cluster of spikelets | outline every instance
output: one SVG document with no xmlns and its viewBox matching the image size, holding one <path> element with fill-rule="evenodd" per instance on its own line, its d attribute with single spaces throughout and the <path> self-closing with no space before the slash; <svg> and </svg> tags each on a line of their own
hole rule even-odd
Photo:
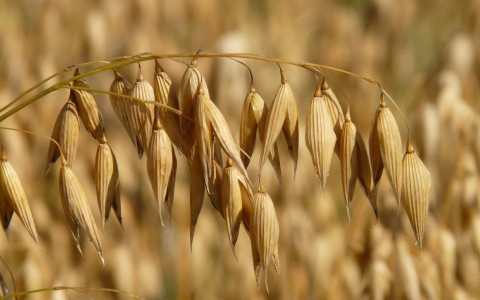
<svg viewBox="0 0 480 300">
<path fill-rule="evenodd" d="M 257 284 L 262 269 L 267 284 L 267 268 L 271 262 L 279 272 L 278 240 L 279 226 L 273 201 L 262 185 L 261 172 L 268 157 L 280 181 L 282 176 L 277 141 L 282 133 L 296 170 L 299 150 L 299 133 L 297 105 L 293 91 L 280 68 L 280 86 L 269 109 L 255 89 L 252 76 L 251 87 L 244 101 L 240 127 L 240 148 L 236 144 L 225 118 L 211 99 L 206 81 L 196 66 L 196 57 L 185 71 L 177 94 L 168 75 L 156 60 L 152 85 L 144 79 L 140 69 L 136 82 L 132 85 L 114 69 L 115 77 L 109 92 L 112 107 L 137 151 L 138 157 L 147 156 L 147 170 L 163 225 L 162 206 L 171 221 L 177 165 L 175 147 L 186 157 L 190 171 L 190 243 L 192 244 L 196 225 L 206 192 L 213 206 L 225 220 L 229 240 L 234 254 L 241 222 L 249 235 Z M 402 160 L 402 143 L 398 126 L 382 95 L 372 125 L 369 142 L 369 153 L 362 137 L 354 125 L 348 109 L 344 114 L 337 98 L 325 79 L 316 86 L 307 114 L 305 138 L 321 188 L 325 189 L 333 153 L 340 159 L 342 184 L 348 216 L 357 178 L 377 217 L 377 198 L 379 182 L 384 169 L 395 193 L 398 205 L 402 201 L 421 249 L 430 193 L 430 174 L 415 152 L 409 140 Z M 80 252 L 79 236 L 81 228 L 85 230 L 103 260 L 102 245 L 88 200 L 82 186 L 72 170 L 78 145 L 81 121 L 86 129 L 98 142 L 95 177 L 98 203 L 103 223 L 108 219 L 112 209 L 121 224 L 120 182 L 116 158 L 108 143 L 101 114 L 89 86 L 77 68 L 74 79 L 68 87 L 71 92 L 55 123 L 47 161 L 46 171 L 60 158 L 61 164 L 59 178 L 61 200 L 73 238 Z M 0 211 L 3 228 L 7 230 L 13 211 L 17 214 L 34 239 L 38 240 L 30 210 L 18 177 L 2 152 L 0 186 Z M 246 170 L 255 147 L 257 131 L 262 144 L 256 190 Z"/>
</svg>

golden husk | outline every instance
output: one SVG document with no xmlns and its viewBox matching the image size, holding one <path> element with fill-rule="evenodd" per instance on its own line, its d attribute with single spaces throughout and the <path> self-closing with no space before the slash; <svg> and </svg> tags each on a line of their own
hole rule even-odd
<svg viewBox="0 0 480 300">
<path fill-rule="evenodd" d="M 341 172 L 343 191 L 345 199 L 348 217 L 350 221 L 350 208 L 354 193 L 358 171 L 358 153 L 356 145 L 356 139 L 357 131 L 356 127 L 350 119 L 349 111 L 347 112 L 341 133 L 339 157 L 341 164 Z"/>
<path fill-rule="evenodd" d="M 322 96 L 323 95 L 329 100 L 327 101 L 330 115 L 333 123 L 333 126 L 337 139 L 335 147 L 335 152 L 340 155 L 340 138 L 343 124 L 345 123 L 343 111 L 337 97 L 336 96 L 333 91 L 328 84 L 328 83 L 324 77 L 322 84 L 321 89 Z"/>
<path fill-rule="evenodd" d="M 86 129 L 95 139 L 99 140 L 103 138 L 105 134 L 104 129 L 103 117 L 97 106 L 95 99 L 93 95 L 90 91 L 84 90 L 80 90 L 74 89 L 75 100 L 78 110 L 79 115 Z M 84 78 L 73 80 L 73 87 L 88 88 L 90 87 Z M 80 74 L 78 68 L 75 72 L 75 76 Z"/>
<path fill-rule="evenodd" d="M 265 285 L 268 293 L 267 274 L 267 268 L 271 261 L 273 261 L 278 273 L 278 248 L 279 226 L 273 202 L 269 195 L 264 191 L 263 186 L 260 185 L 259 191 L 255 194 L 253 202 L 253 218 L 252 231 L 254 232 L 255 244 L 257 248 L 260 259 L 260 265 L 264 272 L 265 281 Z"/>
<path fill-rule="evenodd" d="M 314 166 L 318 177 L 321 183 L 322 191 L 324 191 L 329 173 L 331 161 L 335 146 L 336 141 L 336 137 L 330 115 L 328 105 L 328 99 L 323 95 L 320 96 L 318 86 L 314 97 L 311 102 L 307 113 L 306 130 L 305 138 L 307 147 L 311 155 Z"/>
<path fill-rule="evenodd" d="M 19 178 L 13 167 L 7 159 L 4 149 L 2 149 L 0 161 L 0 195 L 1 201 L 6 201 L 9 205 L 3 205 L 2 222 L 5 221 L 4 228 L 7 227 L 11 218 L 11 214 L 9 214 L 8 206 L 12 208 L 36 243 L 38 244 L 38 236 L 33 219 L 27 197 Z"/>
<path fill-rule="evenodd" d="M 72 166 L 75 159 L 78 146 L 79 134 L 79 122 L 77 109 L 73 101 L 73 94 L 71 94 L 69 99 L 60 112 L 56 120 L 51 138 L 56 141 L 57 141 L 58 145 L 51 141 L 49 147 L 47 157 L 47 164 L 45 170 L 46 173 L 61 155 L 58 146 L 59 145 L 64 155 L 68 165 Z"/>
<path fill-rule="evenodd" d="M 143 157 L 143 152 L 148 151 L 148 148 L 151 136 L 153 119 L 153 105 L 149 105 L 138 101 L 130 101 L 129 125 L 134 129 L 137 144 L 136 146 L 139 158 Z M 139 71 L 137 79 L 131 91 L 130 96 L 149 102 L 155 100 L 154 91 L 152 86 L 148 81 L 144 80 L 140 70 Z"/>
<path fill-rule="evenodd" d="M 237 170 L 227 162 L 227 165 L 224 169 L 222 177 L 221 191 L 221 195 L 224 219 L 226 223 L 227 231 L 232 250 L 235 256 L 235 247 L 237 240 L 242 219 L 242 196 L 238 179 L 239 174 Z"/>
<path fill-rule="evenodd" d="M 421 250 L 422 248 L 422 244 L 426 218 L 428 214 L 429 201 L 431 186 L 431 180 L 430 173 L 416 153 L 413 150 L 413 146 L 407 141 L 407 150 L 403 158 L 403 174 L 402 197 L 402 202 L 411 223 L 418 244 Z"/>
<path fill-rule="evenodd" d="M 103 252 L 100 238 L 86 194 L 78 179 L 73 172 L 71 168 L 63 164 L 60 170 L 59 180 L 60 194 L 64 210 L 74 239 L 78 249 L 81 252 L 79 241 L 79 227 L 82 227 L 87 233 L 91 241 L 94 245 L 103 263 Z"/>
<path fill-rule="evenodd" d="M 111 105 L 116 115 L 122 124 L 135 147 L 137 143 L 135 131 L 130 121 L 129 117 L 130 118 L 132 106 L 131 101 L 127 98 L 122 97 L 114 95 L 110 95 L 110 99 Z M 123 95 L 129 95 L 131 92 L 132 86 L 126 79 L 122 77 L 120 73 L 115 70 L 114 71 L 115 78 L 110 87 L 110 92 Z"/>
<path fill-rule="evenodd" d="M 176 92 L 168 75 L 161 67 L 157 60 L 155 62 L 154 85 L 153 84 L 154 89 L 155 101 L 175 109 L 179 110 L 179 105 Z M 180 117 L 171 111 L 158 107 L 154 108 L 159 111 L 160 120 L 171 141 L 184 153 L 186 152 L 180 129 Z"/>
<path fill-rule="evenodd" d="M 120 206 L 119 183 L 119 175 L 117 163 L 115 156 L 111 148 L 106 142 L 100 143 L 97 148 L 95 168 L 96 189 L 97 193 L 97 199 L 102 218 L 102 227 L 107 220 L 108 220 L 113 203 L 116 202 L 117 210 Z M 121 215 L 119 220 L 121 224 Z"/>
<path fill-rule="evenodd" d="M 173 157 L 174 155 L 171 142 L 165 130 L 161 128 L 154 128 L 153 131 L 147 158 L 147 172 L 152 186 L 155 199 L 158 207 L 162 225 L 164 225 L 161 211 L 163 205 L 167 204 L 167 197 L 170 184 L 170 177 L 172 176 L 173 162 Z"/>
</svg>

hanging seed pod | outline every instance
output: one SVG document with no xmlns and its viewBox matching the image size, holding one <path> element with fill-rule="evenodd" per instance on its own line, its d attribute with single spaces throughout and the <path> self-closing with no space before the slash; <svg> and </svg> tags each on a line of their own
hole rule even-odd
<svg viewBox="0 0 480 300">
<path fill-rule="evenodd" d="M 327 100 L 328 98 L 327 104 L 328 103 L 329 112 L 333 125 L 334 130 L 337 140 L 335 147 L 335 153 L 340 154 L 339 149 L 340 151 L 340 137 L 343 125 L 345 121 L 343 111 L 337 97 L 336 96 L 326 80 L 326 78 L 324 78 L 321 86 L 322 94 Z"/>
<path fill-rule="evenodd" d="M 257 130 L 259 131 L 260 139 L 263 143 L 265 131 L 265 123 L 268 112 L 268 108 L 259 94 L 255 90 L 252 83 L 251 89 L 245 99 L 242 111 L 240 129 L 240 146 L 243 151 L 241 153 L 241 157 L 245 168 L 247 168 L 254 150 Z M 273 150 L 269 153 L 268 157 L 276 173 L 278 179 L 281 181 L 281 169 L 278 152 L 277 142 L 274 142 Z"/>
<path fill-rule="evenodd" d="M 224 117 L 220 111 L 211 100 L 201 93 L 198 98 L 197 108 L 196 109 L 198 114 L 197 118 L 203 118 L 203 113 L 206 119 L 207 128 L 208 130 L 208 124 L 210 124 L 213 134 L 218 141 L 221 147 L 237 168 L 246 179 L 249 185 L 251 185 L 246 170 L 243 165 L 237 145 L 235 143 L 226 121 Z M 197 142 L 200 146 L 201 155 L 207 159 L 206 162 L 213 163 L 213 156 L 207 146 L 210 132 L 204 128 L 202 128 L 201 135 L 197 135 Z M 201 124 L 202 120 L 196 120 L 196 123 Z M 208 169 L 211 173 L 212 167 L 208 167 Z M 202 146 L 207 150 L 202 150 Z M 208 144 L 210 148 L 213 146 Z M 205 146 L 200 145 L 203 143 Z"/>
<path fill-rule="evenodd" d="M 425 222 L 428 212 L 429 200 L 431 185 L 431 180 L 430 173 L 416 153 L 414 151 L 410 141 L 407 141 L 407 149 L 403 159 L 403 179 L 402 202 L 411 223 L 418 244 L 421 250 L 423 238 Z"/>
<path fill-rule="evenodd" d="M 181 81 L 178 102 L 179 100 L 179 107 L 185 117 L 193 119 L 195 103 L 201 89 L 206 97 L 210 98 L 206 82 L 203 76 L 195 66 L 196 64 L 196 60 L 194 60 L 191 66 L 187 67 L 184 73 Z M 187 157 L 193 157 L 194 145 L 194 124 L 186 118 L 181 118 L 179 123 L 181 134 L 188 149 L 188 153 Z"/>
<path fill-rule="evenodd" d="M 195 106 L 195 138 L 203 172 L 203 176 L 208 192 L 209 188 L 208 182 L 210 179 L 214 180 L 213 176 L 214 174 L 214 162 L 213 147 L 214 137 L 211 123 L 207 116 L 206 111 L 205 103 L 210 100 L 206 99 L 204 102 L 203 100 L 206 96 L 200 95 L 197 103 Z"/>
<path fill-rule="evenodd" d="M 168 75 L 162 68 L 157 59 L 155 60 L 154 89 L 155 101 L 175 109 L 179 110 L 179 105 L 176 92 Z M 185 154 L 184 143 L 180 130 L 180 120 L 179 115 L 160 107 L 154 108 L 159 111 L 161 124 L 167 133 L 171 141 Z"/>
<path fill-rule="evenodd" d="M 356 127 L 351 120 L 349 110 L 347 110 L 341 133 L 340 146 L 340 152 L 341 172 L 343 191 L 345 199 L 348 218 L 350 221 L 350 210 L 351 202 L 353 198 L 358 171 L 358 152 L 356 146 L 356 139 L 357 131 Z"/>
<path fill-rule="evenodd" d="M 173 159 L 174 155 L 171 142 L 166 132 L 162 127 L 158 119 L 156 119 L 153 131 L 147 158 L 147 170 L 151 185 L 152 185 L 154 196 L 159 210 L 162 226 L 164 226 L 161 210 L 163 205 L 167 203 L 168 190 L 170 186 L 173 166 Z"/>
<path fill-rule="evenodd" d="M 148 105 L 139 101 L 130 101 L 130 109 L 129 120 L 130 126 L 134 129 L 136 138 L 137 145 L 136 146 L 139 159 L 143 156 L 144 151 L 148 151 L 148 146 L 150 141 L 152 129 L 153 105 Z M 131 91 L 130 96 L 140 99 L 147 102 L 153 101 L 155 100 L 153 88 L 149 82 L 143 79 L 143 75 L 141 73 L 141 69 L 139 68 L 137 79 Z"/>
<path fill-rule="evenodd" d="M 76 153 L 78 147 L 79 131 L 79 125 L 77 109 L 73 101 L 73 93 L 72 91 L 69 99 L 60 112 L 55 123 L 51 138 L 57 142 L 61 149 L 67 161 L 68 165 L 72 166 L 75 159 Z M 45 174 L 56 161 L 60 155 L 60 151 L 57 145 L 52 140 L 49 146 L 45 171 Z"/>
<path fill-rule="evenodd" d="M 265 284 L 268 293 L 267 270 L 268 266 L 272 260 L 276 268 L 277 273 L 279 272 L 278 265 L 278 249 L 279 227 L 274 205 L 271 198 L 265 191 L 262 183 L 260 182 L 259 187 L 259 191 L 255 194 L 253 202 L 253 218 L 252 231 L 254 232 L 255 242 L 260 259 L 260 267 L 264 270 Z"/>
<path fill-rule="evenodd" d="M 332 121 L 330 115 L 328 105 L 328 100 L 325 96 L 321 94 L 320 88 L 317 86 L 314 96 L 309 106 L 309 109 L 307 113 L 306 130 L 305 138 L 307 147 L 312 157 L 312 159 L 317 175 L 321 183 L 322 191 L 324 191 L 329 173 L 330 166 L 333 153 L 335 147 L 336 139 Z"/>
<path fill-rule="evenodd" d="M 384 166 L 389 180 L 395 193 L 398 205 L 401 198 L 401 192 L 402 174 L 401 167 L 402 163 L 401 142 L 401 138 L 398 126 L 393 115 L 387 106 L 384 100 L 383 93 L 380 100 L 380 105 L 375 115 L 370 138 L 370 152 L 372 159 L 372 170 L 374 178 L 374 187 L 372 195 L 376 200 L 376 198 L 378 191 L 378 185 Z"/>
<path fill-rule="evenodd" d="M 80 90 L 74 89 L 75 103 L 78 109 L 79 115 L 86 129 L 95 139 L 99 140 L 104 137 L 104 127 L 103 118 L 101 113 L 98 108 L 95 100 L 93 95 L 90 91 L 84 90 Z M 89 86 L 84 78 L 73 80 L 73 86 L 81 88 L 89 88 Z M 80 75 L 79 71 L 80 70 L 76 69 L 74 76 Z"/>
<path fill-rule="evenodd" d="M 223 211 L 223 215 L 226 222 L 227 230 L 231 246 L 235 256 L 235 245 L 237 241 L 241 220 L 242 222 L 242 213 L 243 209 L 242 206 L 244 202 L 252 202 L 252 197 L 249 188 L 245 180 L 242 180 L 242 176 L 238 170 L 232 164 L 231 160 L 229 159 L 223 172 L 221 190 L 221 195 Z M 242 198 L 247 196 L 247 199 Z"/>
<path fill-rule="evenodd" d="M 195 229 L 202 206 L 204 198 L 205 186 L 200 158 L 198 151 L 195 151 L 194 157 L 192 163 L 189 165 L 190 169 L 190 246 L 192 249 L 193 240 L 195 232 Z"/>
<path fill-rule="evenodd" d="M 99 143 L 96 154 L 95 173 L 97 199 L 102 218 L 102 227 L 107 220 L 108 220 L 113 203 L 118 199 L 116 205 L 118 205 L 117 209 L 120 208 L 119 179 L 119 175 L 117 163 L 114 153 L 108 144 L 106 140 L 103 140 Z M 117 214 L 117 217 L 121 224 L 121 214 L 119 219 Z"/>
<path fill-rule="evenodd" d="M 10 206 L 21 221 L 33 239 L 38 245 L 38 236 L 33 219 L 27 197 L 19 178 L 13 167 L 8 160 L 4 149 L 2 149 L 0 160 L 0 197 L 9 204 L 4 206 L 5 212 L 2 212 L 2 223 L 6 231 L 11 217 L 8 207 Z"/>
<path fill-rule="evenodd" d="M 110 95 L 110 99 L 111 105 L 116 115 L 122 124 L 129 136 L 135 147 L 137 144 L 135 129 L 130 122 L 130 118 L 129 116 L 133 113 L 132 109 L 133 105 L 129 99 L 121 96 Z M 126 79 L 121 76 L 121 74 L 114 69 L 115 78 L 110 87 L 110 92 L 122 95 L 129 95 L 131 92 L 132 86 Z"/>
<path fill-rule="evenodd" d="M 64 211 L 66 215 L 68 223 L 77 247 L 80 253 L 82 253 L 79 241 L 79 229 L 80 227 L 84 229 L 97 250 L 102 261 L 104 263 L 102 246 L 100 238 L 86 194 L 80 183 L 70 167 L 62 163 L 62 166 L 60 170 L 59 180 L 60 194 Z"/>
<path fill-rule="evenodd" d="M 292 90 L 281 71 L 281 84 L 274 99 L 271 109 L 269 110 L 266 118 L 265 133 L 263 140 L 263 145 L 259 167 L 259 173 L 260 173 L 267 157 L 272 151 L 275 143 L 281 131 L 282 131 L 290 154 L 294 162 L 294 171 L 295 173 L 298 157 L 298 141 L 299 137 L 298 126 L 298 116 L 295 97 Z"/>
</svg>

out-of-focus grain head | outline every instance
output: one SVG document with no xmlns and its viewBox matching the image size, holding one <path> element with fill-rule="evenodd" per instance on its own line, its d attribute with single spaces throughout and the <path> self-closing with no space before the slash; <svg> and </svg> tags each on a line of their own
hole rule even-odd
<svg viewBox="0 0 480 300">
<path fill-rule="evenodd" d="M 351 120 L 349 110 L 346 111 L 345 118 L 345 122 L 343 123 L 343 127 L 341 131 L 340 142 L 340 149 L 339 154 L 341 165 L 341 172 L 343 191 L 346 204 L 348 218 L 350 221 L 350 208 L 354 193 L 358 171 L 358 162 L 359 164 L 358 151 L 356 145 L 356 139 L 357 131 L 356 127 Z"/>
<path fill-rule="evenodd" d="M 132 111 L 133 106 L 130 100 L 127 98 L 115 95 L 110 95 L 110 102 L 115 114 L 122 124 L 129 136 L 134 146 L 137 145 L 136 135 L 134 128 L 130 122 L 130 115 Z M 129 95 L 131 91 L 132 87 L 130 83 L 116 70 L 114 68 L 114 74 L 115 78 L 110 87 L 110 92 L 121 95 Z"/>
<path fill-rule="evenodd" d="M 96 183 L 97 199 L 102 219 L 102 228 L 109 217 L 112 206 L 115 202 L 115 207 L 121 211 L 119 184 L 119 175 L 117 163 L 115 156 L 112 150 L 106 140 L 102 140 L 97 147 L 95 167 L 95 179 Z M 121 215 L 116 214 L 121 225 Z"/>
<path fill-rule="evenodd" d="M 73 92 L 71 92 L 70 97 L 66 104 L 64 105 L 57 118 L 55 123 L 51 138 L 56 141 L 59 145 L 55 144 L 52 140 L 50 143 L 47 156 L 47 162 L 45 170 L 45 174 L 47 172 L 60 156 L 60 151 L 58 147 L 59 146 L 64 155 L 68 165 L 72 166 L 75 159 L 78 146 L 79 134 L 79 122 L 77 109 L 73 101 Z"/>
<path fill-rule="evenodd" d="M 429 201 L 431 185 L 431 179 L 429 171 L 415 152 L 409 140 L 408 139 L 407 144 L 406 152 L 403 158 L 403 179 L 402 202 L 411 223 L 419 248 L 422 249 L 422 245 L 426 218 L 428 214 Z"/>
<path fill-rule="evenodd" d="M 305 139 L 307 147 L 311 155 L 317 176 L 321 183 L 322 193 L 325 189 L 326 183 L 330 168 L 331 161 L 337 139 L 334 130 L 333 122 L 332 122 L 328 104 L 328 99 L 321 91 L 320 87 L 317 85 L 313 98 L 310 103 L 307 113 Z"/>
<path fill-rule="evenodd" d="M 273 262 L 276 271 L 279 272 L 278 251 L 279 225 L 276 214 L 275 208 L 273 202 L 268 193 L 267 194 L 260 180 L 258 192 L 255 194 L 253 202 L 253 220 L 252 229 L 255 240 L 255 244 L 257 248 L 260 260 L 260 267 L 263 271 L 265 280 L 266 291 L 268 292 L 268 283 L 267 278 L 269 262 Z"/>
<path fill-rule="evenodd" d="M 395 260 L 396 272 L 395 281 L 397 285 L 398 291 L 401 295 L 407 299 L 421 299 L 420 285 L 419 274 L 418 274 L 415 266 L 414 259 L 408 250 L 408 248 L 403 239 L 398 239 L 396 242 Z"/>
<path fill-rule="evenodd" d="M 151 136 L 153 119 L 153 114 L 154 106 L 146 103 L 155 101 L 154 90 L 151 84 L 143 78 L 140 66 L 139 68 L 138 75 L 135 83 L 131 91 L 130 96 L 144 101 L 145 102 L 135 101 L 130 101 L 131 109 L 130 107 L 129 120 L 130 125 L 134 130 L 137 144 L 136 146 L 139 158 L 142 158 L 144 152 L 148 151 L 148 148 Z"/>
<path fill-rule="evenodd" d="M 169 76 L 163 69 L 158 60 L 155 60 L 154 85 L 154 89 L 155 101 L 179 111 L 179 104 L 176 92 Z M 171 140 L 184 154 L 186 150 L 180 129 L 180 118 L 178 114 L 160 107 L 155 107 L 159 112 L 160 119 L 163 127 Z"/>
<path fill-rule="evenodd" d="M 91 209 L 85 192 L 78 179 L 70 167 L 63 163 L 60 171 L 59 180 L 60 194 L 64 210 L 73 238 L 80 253 L 82 253 L 79 240 L 80 234 L 79 229 L 83 228 L 86 232 L 89 238 L 94 245 L 103 263 L 104 263 L 102 246 L 99 233 L 97 229 Z"/>
<path fill-rule="evenodd" d="M 2 219 L 2 223 L 6 232 L 11 217 L 11 212 L 8 207 L 12 209 L 21 221 L 33 239 L 38 245 L 38 236 L 33 219 L 33 218 L 25 191 L 15 170 L 8 160 L 5 151 L 2 146 L 0 157 L 0 198 L 9 204 L 3 204 Z"/>
<path fill-rule="evenodd" d="M 77 106 L 80 118 L 86 129 L 94 138 L 98 140 L 102 139 L 105 134 L 104 131 L 104 124 L 102 115 L 100 111 L 97 106 L 95 99 L 93 95 L 90 91 L 79 89 L 74 89 L 75 101 L 76 106 Z M 73 81 L 73 87 L 86 88 L 86 89 L 90 88 L 84 77 Z M 74 76 L 81 75 L 77 67 Z"/>
<path fill-rule="evenodd" d="M 268 108 L 264 102 L 263 98 L 256 92 L 252 82 L 251 88 L 245 99 L 244 104 L 242 109 L 240 129 L 240 146 L 242 150 L 241 155 L 245 168 L 247 168 L 250 162 L 250 159 L 254 151 L 257 131 L 258 131 L 261 141 L 264 142 L 265 127 L 265 123 L 268 112 Z M 281 181 L 281 169 L 278 152 L 277 142 L 274 143 L 273 150 L 267 155 L 276 173 L 278 179 Z"/>
<path fill-rule="evenodd" d="M 153 191 L 156 202 L 158 207 L 162 225 L 164 225 L 163 219 L 161 211 L 163 206 L 168 204 L 169 189 L 171 184 L 171 177 L 175 171 L 173 170 L 174 164 L 174 154 L 172 144 L 167 133 L 160 124 L 159 120 L 157 119 L 154 125 L 147 158 L 147 171 Z"/>
<path fill-rule="evenodd" d="M 294 172 L 295 172 L 298 159 L 298 143 L 299 139 L 298 122 L 298 115 L 296 101 L 293 92 L 282 71 L 281 72 L 281 84 L 273 101 L 271 108 L 268 112 L 266 118 L 264 131 L 264 136 L 262 140 L 263 146 L 260 158 L 259 169 L 259 173 L 260 173 L 267 158 L 274 150 L 275 143 L 281 131 L 282 131 L 291 157 L 294 163 Z"/>
<path fill-rule="evenodd" d="M 339 155 L 340 145 L 340 138 L 342 127 L 345 121 L 343 111 L 338 99 L 333 91 L 329 85 L 325 77 L 324 76 L 321 86 L 322 95 L 328 99 L 327 103 L 328 103 L 329 112 L 333 123 L 333 127 L 337 138 L 335 148 L 335 152 Z"/>
</svg>

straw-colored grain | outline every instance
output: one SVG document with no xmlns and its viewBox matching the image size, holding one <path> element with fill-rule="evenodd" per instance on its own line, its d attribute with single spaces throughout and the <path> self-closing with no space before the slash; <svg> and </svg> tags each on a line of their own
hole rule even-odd
<svg viewBox="0 0 480 300">
<path fill-rule="evenodd" d="M 276 141 L 281 131 L 282 131 L 291 157 L 292 157 L 294 164 L 294 171 L 295 173 L 298 157 L 298 143 L 299 139 L 298 122 L 298 115 L 295 97 L 291 88 L 284 76 L 283 72 L 281 72 L 281 84 L 277 92 L 270 110 L 268 111 L 265 124 L 263 143 L 259 166 L 259 173 L 260 173 L 267 158 L 267 157 L 272 151 Z"/>
<path fill-rule="evenodd" d="M 147 157 L 147 172 L 152 186 L 155 199 L 158 207 L 162 225 L 164 225 L 161 210 L 162 210 L 162 206 L 168 203 L 167 197 L 170 186 L 173 167 L 174 154 L 173 151 L 172 144 L 165 130 L 161 126 L 159 122 L 156 122 L 153 131 Z"/>
<path fill-rule="evenodd" d="M 426 219 L 428 212 L 431 183 L 430 173 L 416 153 L 414 151 L 410 141 L 407 141 L 407 147 L 406 152 L 403 158 L 403 179 L 402 202 L 411 223 L 418 244 L 421 250 L 422 249 L 422 245 Z"/>
<path fill-rule="evenodd" d="M 72 92 L 69 99 L 60 112 L 54 127 L 51 138 L 56 141 L 57 141 L 58 145 L 51 140 L 49 147 L 47 157 L 47 162 L 45 172 L 47 172 L 60 156 L 60 151 L 58 146 L 59 145 L 64 156 L 69 166 L 72 166 L 75 159 L 78 146 L 79 132 L 79 122 L 77 109 L 73 101 L 73 92 Z"/>
<path fill-rule="evenodd" d="M 263 270 L 264 274 L 266 289 L 268 293 L 268 282 L 267 277 L 269 264 L 273 261 L 278 273 L 278 248 L 279 226 L 273 202 L 269 195 L 265 191 L 261 182 L 260 181 L 259 191 L 255 194 L 253 202 L 253 216 L 252 231 L 254 232 L 255 244 L 257 248 L 260 259 L 260 265 Z"/>
<path fill-rule="evenodd" d="M 193 160 L 191 164 L 189 164 L 190 170 L 190 246 L 192 249 L 193 240 L 195 232 L 195 229 L 202 206 L 204 198 L 205 185 L 202 168 L 201 159 L 197 150 L 194 155 Z"/>
<path fill-rule="evenodd" d="M 31 211 L 25 191 L 15 170 L 8 160 L 4 149 L 2 149 L 0 160 L 0 198 L 7 202 L 21 221 L 33 239 L 38 245 L 38 236 L 33 219 Z M 4 207 L 5 212 L 1 212 L 5 217 L 5 223 L 8 227 L 9 210 L 7 204 Z"/>
<path fill-rule="evenodd" d="M 86 129 L 95 139 L 99 140 L 103 138 L 105 134 L 104 131 L 104 124 L 102 115 L 100 111 L 97 106 L 95 99 L 93 95 L 90 91 L 74 89 L 74 95 L 75 103 L 77 106 L 79 115 Z M 89 88 L 89 86 L 85 79 L 82 78 L 77 80 L 73 81 L 73 86 L 83 88 Z M 77 68 L 74 75 L 76 76 L 80 74 Z"/>
<path fill-rule="evenodd" d="M 69 166 L 63 164 L 60 170 L 59 180 L 60 194 L 64 210 L 74 239 L 78 249 L 81 252 L 79 237 L 79 228 L 81 227 L 85 230 L 100 256 L 102 263 L 104 263 L 102 246 L 100 238 L 86 194 L 78 179 Z"/>
<path fill-rule="evenodd" d="M 358 165 L 359 161 L 358 152 L 356 145 L 356 141 L 357 129 L 353 122 L 351 121 L 348 109 L 345 116 L 345 121 L 341 132 L 340 147 L 340 153 L 341 171 L 343 191 L 346 204 L 348 218 L 350 221 L 350 208 L 354 193 L 358 171 Z"/>
<path fill-rule="evenodd" d="M 314 96 L 310 103 L 306 119 L 306 130 L 305 137 L 307 147 L 311 155 L 317 176 L 321 183 L 322 192 L 324 191 L 329 173 L 331 161 L 335 146 L 336 140 L 333 124 L 329 111 L 328 100 L 325 95 L 320 93 L 320 88 L 317 86 Z"/>
<path fill-rule="evenodd" d="M 329 85 L 325 77 L 324 78 L 321 86 L 322 94 L 329 100 L 327 101 L 330 115 L 333 123 L 333 126 L 337 140 L 335 147 L 335 152 L 339 155 L 340 145 L 340 139 L 342 127 L 345 121 L 343 111 L 337 97 Z"/>
<path fill-rule="evenodd" d="M 102 227 L 108 219 L 114 202 L 118 210 L 120 207 L 119 175 L 117 163 L 115 156 L 112 150 L 105 140 L 104 140 L 99 143 L 97 148 L 95 168 L 96 189 L 97 193 L 97 199 L 102 219 Z M 121 214 L 119 220 L 121 224 Z"/>
</svg>

